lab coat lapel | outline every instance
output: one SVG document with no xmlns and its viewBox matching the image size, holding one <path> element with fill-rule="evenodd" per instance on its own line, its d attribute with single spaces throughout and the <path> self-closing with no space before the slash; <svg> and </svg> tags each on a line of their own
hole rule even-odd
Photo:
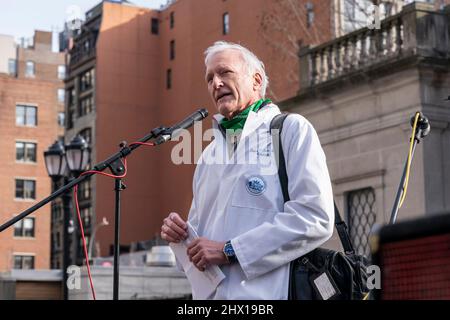
<svg viewBox="0 0 450 320">
<path fill-rule="evenodd" d="M 240 140 L 242 141 L 251 134 L 259 128 L 264 122 L 264 118 L 265 118 L 263 113 L 256 113 L 252 111 L 250 111 L 244 126 Z"/>
</svg>

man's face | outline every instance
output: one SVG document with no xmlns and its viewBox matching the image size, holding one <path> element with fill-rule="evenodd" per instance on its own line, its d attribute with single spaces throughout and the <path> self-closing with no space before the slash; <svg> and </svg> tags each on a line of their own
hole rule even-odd
<svg viewBox="0 0 450 320">
<path fill-rule="evenodd" d="M 249 74 L 239 51 L 231 49 L 214 54 L 209 60 L 206 67 L 206 79 L 209 93 L 219 112 L 228 119 L 230 119 L 260 98 L 259 90 L 261 86 L 262 78 L 258 73 L 254 75 Z"/>
</svg>

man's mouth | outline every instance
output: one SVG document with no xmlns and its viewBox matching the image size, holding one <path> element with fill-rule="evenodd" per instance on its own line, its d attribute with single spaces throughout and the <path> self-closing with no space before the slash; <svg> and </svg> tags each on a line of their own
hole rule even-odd
<svg viewBox="0 0 450 320">
<path fill-rule="evenodd" d="M 222 93 L 218 95 L 216 101 L 218 102 L 223 98 L 227 96 L 231 96 L 233 94 L 229 93 Z"/>
</svg>

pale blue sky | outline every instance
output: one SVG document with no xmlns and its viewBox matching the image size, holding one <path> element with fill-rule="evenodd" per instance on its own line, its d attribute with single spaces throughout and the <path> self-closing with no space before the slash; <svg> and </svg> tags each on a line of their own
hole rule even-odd
<svg viewBox="0 0 450 320">
<path fill-rule="evenodd" d="M 63 26 L 74 5 L 79 7 L 84 17 L 84 13 L 102 0 L 0 0 L 0 34 L 13 35 L 17 40 L 21 37 L 31 37 L 35 29 L 50 31 L 55 30 L 62 31 Z M 167 0 L 131 0 L 129 1 L 139 6 L 150 8 L 155 8 L 159 9 L 161 4 L 166 4 Z"/>
</svg>

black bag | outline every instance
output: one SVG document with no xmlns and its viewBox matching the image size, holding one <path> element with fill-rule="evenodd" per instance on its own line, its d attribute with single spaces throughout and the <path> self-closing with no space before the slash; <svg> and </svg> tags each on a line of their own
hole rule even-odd
<svg viewBox="0 0 450 320">
<path fill-rule="evenodd" d="M 317 248 L 310 252 L 296 259 L 290 263 L 289 296 L 288 300 L 356 300 L 367 299 L 370 292 L 367 286 L 367 274 L 366 269 L 369 265 L 369 260 L 364 256 L 355 254 L 348 233 L 346 224 L 341 218 L 338 210 L 336 204 L 334 204 L 335 212 L 335 225 L 345 252 L 336 251 L 323 248 Z M 285 202 L 289 201 L 288 184 L 288 179 L 283 151 L 281 141 L 281 133 L 284 120 L 289 115 L 285 113 L 275 116 L 271 123 L 270 127 L 272 134 L 275 155 L 279 154 L 278 172 L 283 195 Z M 278 129 L 278 142 L 272 131 L 274 129 Z"/>
</svg>

